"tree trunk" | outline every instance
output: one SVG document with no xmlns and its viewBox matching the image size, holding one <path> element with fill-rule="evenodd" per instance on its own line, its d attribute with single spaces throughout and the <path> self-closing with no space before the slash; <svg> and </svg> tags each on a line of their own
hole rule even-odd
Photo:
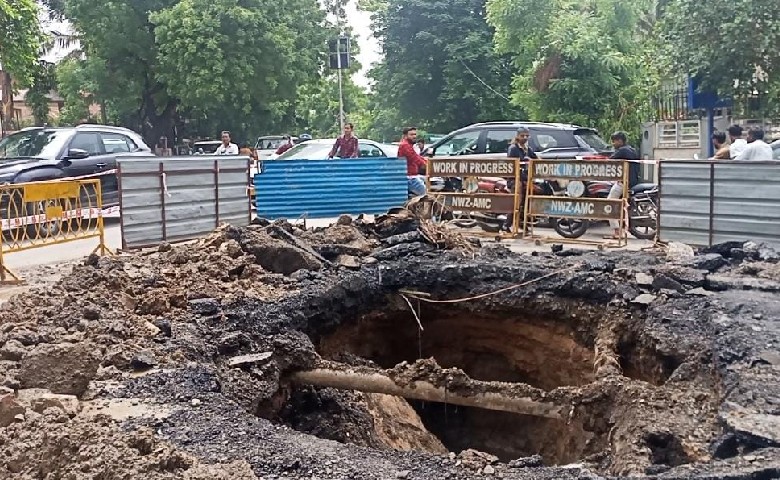
<svg viewBox="0 0 780 480">
<path fill-rule="evenodd" d="M 5 133 L 10 130 L 15 130 L 14 125 L 14 113 L 13 90 L 13 82 L 10 74 L 4 71 L 0 71 L 0 88 L 2 88 L 2 131 Z"/>
<path fill-rule="evenodd" d="M 172 146 L 175 121 L 175 116 L 177 105 L 175 100 L 170 99 L 161 113 L 157 114 L 157 107 L 153 99 L 149 96 L 143 109 L 143 114 L 141 119 L 142 125 L 142 136 L 149 146 L 154 149 L 161 137 L 168 137 L 168 143 Z"/>
<path fill-rule="evenodd" d="M 369 372 L 324 368 L 318 368 L 313 370 L 296 372 L 291 377 L 292 382 L 298 384 L 358 391 L 369 393 L 377 393 L 424 401 L 435 402 L 499 411 L 557 419 L 562 419 L 562 407 L 555 404 L 514 396 L 508 387 L 506 392 L 497 392 L 484 389 L 474 388 L 474 392 L 469 394 L 454 392 L 425 381 L 414 381 L 406 385 L 399 385 L 383 371 L 377 370 Z M 475 387 L 486 382 L 473 381 Z"/>
</svg>

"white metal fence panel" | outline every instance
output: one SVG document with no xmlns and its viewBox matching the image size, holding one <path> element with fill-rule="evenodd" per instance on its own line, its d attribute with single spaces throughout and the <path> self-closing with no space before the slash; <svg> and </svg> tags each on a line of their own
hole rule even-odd
<svg viewBox="0 0 780 480">
<path fill-rule="evenodd" d="M 660 168 L 660 198 L 659 239 L 666 242 L 675 241 L 701 246 L 707 246 L 728 241 L 760 241 L 780 248 L 780 162 L 762 162 L 662 161 Z"/>
<path fill-rule="evenodd" d="M 192 239 L 207 234 L 223 223 L 244 226 L 249 224 L 251 216 L 248 188 L 250 184 L 249 158 L 236 156 L 193 156 L 189 157 L 118 158 L 122 238 L 123 249 L 141 248 L 156 245 L 162 242 L 174 242 Z"/>
</svg>

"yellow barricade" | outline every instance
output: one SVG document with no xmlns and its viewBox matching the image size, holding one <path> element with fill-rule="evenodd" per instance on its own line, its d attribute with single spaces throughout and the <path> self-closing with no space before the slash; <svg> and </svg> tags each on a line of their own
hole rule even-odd
<svg viewBox="0 0 780 480">
<path fill-rule="evenodd" d="M 21 283 L 21 279 L 7 268 L 4 262 L 4 254 L 90 238 L 99 238 L 99 244 L 92 252 L 111 253 L 105 244 L 105 233 L 102 213 L 102 196 L 100 179 L 85 180 L 53 181 L 0 186 L 0 227 L 2 231 L 2 244 L 0 248 L 0 284 Z"/>
</svg>

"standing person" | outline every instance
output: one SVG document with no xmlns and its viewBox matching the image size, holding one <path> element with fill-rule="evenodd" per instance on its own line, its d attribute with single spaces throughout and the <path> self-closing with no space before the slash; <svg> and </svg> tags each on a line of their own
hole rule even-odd
<svg viewBox="0 0 780 480">
<path fill-rule="evenodd" d="M 215 155 L 239 155 L 239 149 L 236 144 L 231 142 L 231 135 L 229 131 L 223 131 L 221 134 L 221 138 L 222 142 L 215 152 Z"/>
<path fill-rule="evenodd" d="M 715 155 L 711 158 L 714 160 L 728 160 L 731 158 L 730 151 L 730 145 L 726 143 L 726 132 L 715 131 L 712 136 L 712 141 L 715 151 Z"/>
<path fill-rule="evenodd" d="M 743 133 L 743 129 L 741 126 L 734 124 L 727 129 L 731 145 L 730 146 L 730 158 L 734 159 L 742 153 L 747 147 L 747 141 L 742 138 Z"/>
<path fill-rule="evenodd" d="M 420 155 L 424 155 L 425 153 L 425 142 L 423 139 L 419 139 L 416 144 L 418 149 L 419 149 L 419 153 Z"/>
<path fill-rule="evenodd" d="M 403 134 L 398 151 L 398 157 L 406 159 L 407 167 L 408 191 L 417 196 L 422 196 L 426 194 L 425 175 L 420 173 L 425 169 L 427 164 L 426 160 L 417 153 L 414 147 L 416 142 L 417 132 L 416 127 L 408 127 L 403 129 Z"/>
<path fill-rule="evenodd" d="M 359 149 L 357 137 L 353 135 L 354 127 L 352 123 L 348 123 L 344 125 L 343 135 L 338 138 L 328 156 L 329 160 L 338 155 L 341 158 L 359 158 Z"/>
<path fill-rule="evenodd" d="M 530 131 L 524 127 L 520 127 L 517 132 L 508 149 L 507 154 L 508 158 L 517 158 L 524 162 L 539 158 L 528 143 L 530 136 Z M 524 165 L 521 170 L 521 181 L 520 190 L 521 200 L 520 204 L 523 208 L 523 196 L 525 191 L 523 187 L 527 181 L 527 166 Z M 511 231 L 514 221 L 514 213 L 510 213 L 507 218 L 503 228 L 507 231 Z M 516 187 L 514 178 L 510 178 L 507 183 L 508 188 L 513 194 Z"/>
<path fill-rule="evenodd" d="M 628 188 L 630 189 L 639 183 L 640 175 L 639 155 L 637 151 L 627 143 L 627 136 L 625 132 L 619 131 L 611 134 L 611 139 L 615 152 L 611 155 L 610 159 L 633 161 L 629 163 L 629 183 Z M 607 198 L 614 199 L 622 198 L 625 187 L 622 182 L 616 182 L 612 187 Z M 610 225 L 613 229 L 613 234 L 604 238 L 612 239 L 620 239 L 621 230 L 619 221 L 610 220 Z"/>
<path fill-rule="evenodd" d="M 759 127 L 755 127 L 749 130 L 747 138 L 747 146 L 735 159 L 739 161 L 771 161 L 773 158 L 773 152 L 772 147 L 763 140 L 765 135 L 763 129 Z"/>
<path fill-rule="evenodd" d="M 252 157 L 253 153 L 251 148 L 248 143 L 244 142 L 241 146 L 239 150 L 239 154 L 247 156 Z"/>
<path fill-rule="evenodd" d="M 290 135 L 286 135 L 282 138 L 287 141 L 279 147 L 276 151 L 275 153 L 276 155 L 280 155 L 284 153 L 288 150 L 292 148 L 294 144 Z"/>
</svg>

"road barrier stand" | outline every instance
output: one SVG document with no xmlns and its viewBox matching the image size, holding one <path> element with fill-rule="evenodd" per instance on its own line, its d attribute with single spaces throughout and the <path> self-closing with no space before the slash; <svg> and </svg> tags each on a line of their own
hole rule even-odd
<svg viewBox="0 0 780 480">
<path fill-rule="evenodd" d="M 2 244 L 0 248 L 0 284 L 16 284 L 24 282 L 5 265 L 5 254 L 91 238 L 99 238 L 99 244 L 93 251 L 104 255 L 112 252 L 106 247 L 104 224 L 102 212 L 102 192 L 99 178 L 88 180 L 76 180 L 37 182 L 0 186 L 0 225 L 2 232 Z"/>
<path fill-rule="evenodd" d="M 514 214 L 511 229 L 508 235 L 501 233 L 493 234 L 499 239 L 505 236 L 513 238 L 519 236 L 520 219 L 516 212 L 520 211 L 522 191 L 520 179 L 522 163 L 519 159 L 509 158 L 503 155 L 490 158 L 470 159 L 464 156 L 444 157 L 436 157 L 428 159 L 427 174 L 427 190 L 441 208 L 434 216 L 439 216 L 442 221 L 448 221 L 456 225 L 470 225 L 468 221 L 473 221 L 475 225 L 479 222 L 481 215 Z M 506 179 L 514 179 L 516 188 L 513 193 L 500 193 L 480 191 L 478 177 L 490 177 Z M 458 177 L 462 179 L 462 192 L 431 192 L 431 177 Z"/>
<path fill-rule="evenodd" d="M 524 212 L 524 238 L 535 239 L 537 244 L 544 242 L 569 242 L 596 245 L 600 248 L 608 247 L 617 248 L 627 246 L 628 194 L 629 162 L 620 160 L 542 160 L 530 160 Z M 546 217 L 553 220 L 562 219 L 584 222 L 610 220 L 619 222 L 620 230 L 619 238 L 613 242 L 606 242 L 558 237 L 547 237 L 535 235 L 534 230 L 535 218 Z M 624 185 L 622 197 L 613 199 L 587 197 L 587 189 L 590 182 L 620 182 Z M 548 196 L 534 195 L 533 184 L 535 179 L 566 183 L 566 194 L 561 196 Z"/>
</svg>

